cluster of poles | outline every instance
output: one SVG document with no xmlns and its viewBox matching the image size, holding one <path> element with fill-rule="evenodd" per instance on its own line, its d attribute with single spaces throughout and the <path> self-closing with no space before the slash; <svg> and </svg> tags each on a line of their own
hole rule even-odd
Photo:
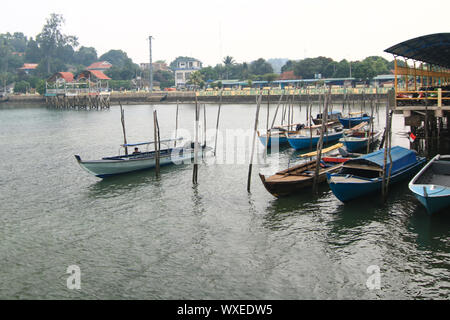
<svg viewBox="0 0 450 320">
<path fill-rule="evenodd" d="M 274 116 L 272 122 L 270 122 L 270 96 L 267 97 L 267 105 L 266 128 L 268 136 L 266 140 L 265 157 L 267 156 L 268 142 L 270 138 L 270 129 L 274 127 L 276 118 L 281 107 L 281 126 L 287 127 L 288 131 L 298 124 L 294 124 L 294 107 L 296 103 L 294 95 L 288 96 L 282 105 L 283 95 L 281 95 L 278 101 Z M 328 114 L 332 111 L 333 107 L 331 88 L 328 91 L 319 97 L 319 114 L 322 113 L 322 123 L 320 129 L 320 137 L 317 146 L 316 164 L 313 187 L 313 192 L 317 194 L 318 188 L 318 179 L 319 173 L 325 134 L 327 134 Z M 198 184 L 198 156 L 200 145 L 199 141 L 200 131 L 199 127 L 200 121 L 201 108 L 196 96 L 195 101 L 195 130 L 194 153 L 194 161 L 192 181 L 194 185 Z M 256 110 L 249 167 L 248 168 L 247 191 L 251 193 L 251 182 L 257 132 L 259 124 L 259 117 L 263 97 L 262 93 L 256 97 Z M 385 147 L 384 161 L 385 165 L 383 170 L 386 170 L 387 159 L 392 160 L 390 151 L 391 147 L 391 140 L 392 112 L 388 102 L 386 109 L 386 125 L 380 148 Z M 155 171 L 157 177 L 160 177 L 160 152 L 161 148 L 160 129 L 158 121 L 157 110 L 153 109 L 154 142 L 156 158 Z M 379 111 L 378 94 L 375 99 L 371 98 L 369 101 L 370 105 L 371 119 L 370 124 L 370 137 L 372 137 L 374 129 L 373 119 L 374 113 Z M 222 104 L 222 95 L 220 95 L 215 130 L 216 130 L 213 153 L 216 157 L 217 149 L 217 141 Z M 309 94 L 306 106 L 306 119 L 310 129 L 310 134 L 312 137 L 312 111 L 313 103 Z M 348 95 L 343 98 L 342 107 L 343 112 L 347 108 L 348 112 L 355 109 L 355 100 Z M 383 171 L 383 198 L 387 195 L 391 166 L 389 166 L 389 172 Z M 175 128 L 175 147 L 176 147 L 179 122 L 179 103 L 177 100 Z M 124 140 L 124 144 L 127 145 L 124 116 L 124 111 L 119 101 Z M 203 104 L 204 136 L 203 146 L 206 146 L 206 106 Z M 361 114 L 366 107 L 366 99 L 363 97 L 361 105 Z M 297 104 L 299 104 L 300 113 L 303 107 L 300 98 Z M 367 144 L 367 152 L 369 152 L 369 148 L 372 141 Z M 128 153 L 127 147 L 125 148 L 126 155 Z M 313 147 L 311 142 L 310 149 Z"/>
</svg>

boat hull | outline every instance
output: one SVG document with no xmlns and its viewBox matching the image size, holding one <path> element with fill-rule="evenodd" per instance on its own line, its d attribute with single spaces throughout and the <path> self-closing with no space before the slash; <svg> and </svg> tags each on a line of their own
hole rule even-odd
<svg viewBox="0 0 450 320">
<path fill-rule="evenodd" d="M 381 191 L 382 185 L 382 178 L 373 178 L 373 179 L 358 177 L 352 175 L 340 174 L 327 174 L 327 179 L 331 190 L 338 199 L 343 202 L 347 202 L 363 196 Z M 425 162 L 425 158 L 420 158 L 418 161 L 411 165 L 400 170 L 395 174 L 391 175 L 390 180 L 390 184 L 396 183 L 411 177 L 418 172 Z"/>
<path fill-rule="evenodd" d="M 151 152 L 153 156 L 140 158 L 110 159 L 106 158 L 101 160 L 83 161 L 79 156 L 75 156 L 80 166 L 89 173 L 97 177 L 102 178 L 133 172 L 156 168 L 156 162 L 154 152 Z M 167 153 L 162 152 L 160 159 L 160 166 L 163 166 L 175 164 L 181 164 L 188 160 L 190 161 L 194 158 L 194 154 L 193 150 L 185 151 L 182 152 L 180 148 L 174 152 Z M 205 149 L 198 152 L 198 156 L 200 156 L 206 151 Z"/>
<path fill-rule="evenodd" d="M 284 135 L 277 135 L 275 136 L 271 136 L 269 140 L 268 141 L 267 147 L 275 146 L 279 145 L 277 146 L 288 144 L 288 140 L 286 136 Z M 267 135 L 263 135 L 258 137 L 263 146 L 266 146 Z"/>
<path fill-rule="evenodd" d="M 353 152 L 361 150 L 365 148 L 367 148 L 367 143 L 368 145 L 369 138 L 345 137 L 344 137 L 339 140 L 339 141 L 343 143 L 345 146 L 348 152 Z M 374 143 L 378 140 L 381 134 L 381 132 L 379 132 L 373 135 L 372 142 Z"/>
<path fill-rule="evenodd" d="M 303 191 L 307 188 L 312 188 L 314 180 L 314 175 L 304 180 L 299 181 L 285 182 L 279 182 L 281 183 L 267 181 L 264 175 L 259 174 L 261 180 L 264 186 L 269 193 L 276 197 L 284 197 L 299 193 Z M 326 173 L 321 173 L 318 177 L 318 183 L 322 183 L 326 182 L 327 178 Z M 332 168 L 327 172 L 332 173 L 336 172 L 340 169 L 341 165 L 337 165 L 335 168 Z"/>
<path fill-rule="evenodd" d="M 429 214 L 434 214 L 450 206 L 450 178 L 448 177 L 450 173 L 450 163 L 440 162 L 441 158 L 450 158 L 449 156 L 445 156 L 437 155 L 413 178 L 409 184 L 409 188 L 422 205 L 424 206 Z M 441 166 L 441 169 L 434 167 L 435 166 Z"/>
<path fill-rule="evenodd" d="M 369 117 L 355 117 L 351 118 L 339 118 L 339 122 L 345 127 L 343 128 L 351 128 L 363 122 L 368 122 L 372 119 Z"/>
<path fill-rule="evenodd" d="M 292 148 L 299 150 L 309 148 L 312 144 L 312 146 L 316 146 L 320 138 L 319 134 L 314 136 L 310 137 L 311 136 L 299 136 L 301 137 L 291 136 L 287 138 L 287 139 Z M 339 140 L 343 135 L 342 131 L 337 133 L 327 134 L 324 135 L 324 140 L 323 140 L 325 144 L 328 143 Z"/>
</svg>

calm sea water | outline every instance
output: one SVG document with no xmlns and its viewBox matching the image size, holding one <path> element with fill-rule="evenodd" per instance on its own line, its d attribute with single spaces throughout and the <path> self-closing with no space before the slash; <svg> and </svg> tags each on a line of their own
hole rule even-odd
<svg viewBox="0 0 450 320">
<path fill-rule="evenodd" d="M 396 299 L 447 299 L 450 292 L 450 214 L 430 217 L 409 191 L 406 183 L 392 187 L 386 205 L 376 195 L 345 205 L 336 199 L 325 183 L 316 197 L 309 191 L 286 199 L 276 199 L 265 190 L 257 175 L 259 171 L 267 173 L 286 167 L 296 156 L 289 147 L 268 156 L 268 165 L 260 164 L 254 166 L 251 194 L 246 192 L 247 164 L 216 164 L 209 158 L 199 167 L 199 185 L 192 186 L 192 165 L 164 167 L 158 180 L 152 170 L 104 180 L 89 175 L 79 167 L 73 155 L 79 154 L 84 158 L 94 159 L 117 154 L 122 138 L 119 110 L 116 106 L 107 111 L 57 111 L 44 108 L 2 108 L 0 114 L 0 298 L 5 299 Z M 153 132 L 152 106 L 125 106 L 128 142 L 152 141 Z M 255 105 L 227 105 L 222 108 L 221 128 L 249 130 L 254 125 Z M 175 105 L 157 106 L 162 139 L 171 136 L 175 125 Z M 381 272 L 381 290 L 369 290 L 366 286 L 368 266 L 379 265 Z M 81 270 L 81 290 L 68 290 L 66 268 L 77 264 Z M 395 116 L 393 145 L 409 146 L 409 142 L 401 133 L 407 131 L 402 118 Z M 183 104 L 180 108 L 180 126 L 192 132 L 194 107 Z M 211 104 L 207 109 L 207 128 L 214 128 L 217 106 Z M 375 118 L 377 127 L 384 127 L 384 108 Z M 261 111 L 260 129 L 265 128 L 265 106 Z M 304 121 L 305 112 L 298 114 L 297 106 L 295 120 Z"/>
</svg>

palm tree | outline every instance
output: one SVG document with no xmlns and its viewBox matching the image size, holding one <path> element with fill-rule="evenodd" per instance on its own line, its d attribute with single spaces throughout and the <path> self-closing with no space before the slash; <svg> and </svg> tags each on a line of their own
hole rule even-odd
<svg viewBox="0 0 450 320">
<path fill-rule="evenodd" d="M 234 58 L 230 56 L 226 56 L 223 60 L 224 66 L 225 64 L 226 72 L 226 78 L 228 81 L 229 74 L 229 70 L 235 63 Z"/>
<path fill-rule="evenodd" d="M 190 84 L 195 86 L 196 87 L 203 87 L 205 83 L 203 79 L 203 75 L 198 71 L 197 71 L 190 73 L 189 79 L 186 84 Z"/>
</svg>

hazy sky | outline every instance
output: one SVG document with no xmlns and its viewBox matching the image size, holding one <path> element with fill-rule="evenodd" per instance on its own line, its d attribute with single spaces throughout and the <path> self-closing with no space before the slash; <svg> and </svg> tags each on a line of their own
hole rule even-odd
<svg viewBox="0 0 450 320">
<path fill-rule="evenodd" d="M 1 6 L 0 33 L 21 31 L 28 36 L 34 37 L 40 32 L 51 12 L 62 14 L 66 21 L 63 29 L 64 33 L 78 36 L 80 45 L 95 47 L 100 55 L 111 49 L 122 49 L 137 63 L 149 61 L 148 35 L 153 35 L 153 60 L 166 60 L 169 64 L 176 56 L 191 56 L 201 60 L 206 65 L 215 65 L 221 62 L 224 56 L 230 55 L 238 62 L 250 62 L 261 57 L 265 59 L 276 58 L 302 59 L 306 57 L 326 56 L 337 60 L 346 59 L 357 60 L 372 55 L 381 55 L 392 60 L 392 55 L 383 53 L 384 49 L 403 41 L 423 35 L 441 32 L 450 32 L 450 21 L 447 16 L 450 9 L 450 0 L 407 1 L 319 0 L 312 1 L 294 0 L 261 0 L 255 1 L 241 0 L 141 1 L 133 0 L 123 1 L 83 0 L 69 1 L 63 0 L 4 1 Z"/>
</svg>

